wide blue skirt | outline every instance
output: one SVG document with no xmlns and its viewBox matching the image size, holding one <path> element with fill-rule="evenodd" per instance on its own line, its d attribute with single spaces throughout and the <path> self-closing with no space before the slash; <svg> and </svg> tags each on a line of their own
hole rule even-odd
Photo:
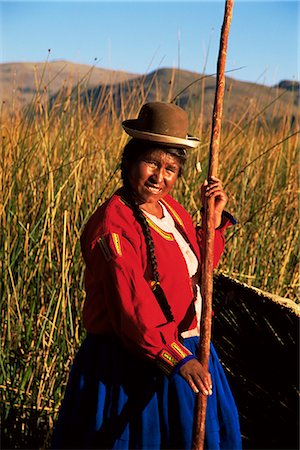
<svg viewBox="0 0 300 450">
<path fill-rule="evenodd" d="M 88 335 L 84 341 L 75 358 L 57 423 L 54 431 L 53 448 L 110 449 L 120 449 L 124 450 L 135 449 L 191 449 L 195 399 L 195 395 L 179 373 L 168 379 L 155 365 L 136 357 L 126 350 L 117 339 Z M 206 423 L 206 449 L 241 449 L 241 437 L 237 410 L 223 370 L 212 345 L 209 368 L 213 384 L 213 395 L 208 397 Z M 196 355 L 198 344 L 198 338 L 189 338 L 184 340 L 184 345 Z"/>
</svg>

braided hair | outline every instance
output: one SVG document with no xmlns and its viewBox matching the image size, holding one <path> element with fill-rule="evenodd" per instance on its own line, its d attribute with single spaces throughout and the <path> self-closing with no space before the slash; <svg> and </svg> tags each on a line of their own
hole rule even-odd
<svg viewBox="0 0 300 450">
<path fill-rule="evenodd" d="M 126 199 L 133 212 L 135 217 L 142 229 L 146 245 L 148 258 L 150 265 L 153 280 L 152 285 L 153 292 L 168 322 L 174 322 L 174 316 L 165 294 L 160 284 L 160 278 L 157 266 L 157 261 L 155 253 L 155 248 L 148 223 L 146 218 L 139 206 L 136 200 L 129 181 L 128 170 L 138 159 L 142 155 L 153 149 L 160 149 L 174 155 L 178 160 L 180 165 L 179 176 L 181 175 L 184 163 L 186 159 L 185 151 L 182 149 L 159 146 L 143 142 L 136 139 L 131 139 L 128 144 L 124 147 L 121 164 L 121 175 L 125 192 Z"/>
</svg>

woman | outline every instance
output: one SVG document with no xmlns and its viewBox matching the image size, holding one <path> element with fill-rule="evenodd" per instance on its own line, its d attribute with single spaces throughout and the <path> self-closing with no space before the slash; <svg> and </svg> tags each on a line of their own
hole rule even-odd
<svg viewBox="0 0 300 450">
<path fill-rule="evenodd" d="M 187 135 L 188 119 L 185 111 L 173 104 L 154 102 L 143 105 L 137 119 L 124 121 L 123 128 L 133 138 L 124 148 L 121 167 L 123 186 L 91 216 L 81 237 L 82 250 L 86 266 L 85 278 L 86 294 L 83 318 L 88 334 L 75 359 L 55 432 L 54 448 L 158 449 L 163 448 L 190 449 L 192 444 L 192 432 L 195 397 L 199 391 L 208 396 L 206 427 L 206 446 L 210 449 L 224 448 L 235 449 L 242 448 L 237 411 L 223 371 L 212 345 L 209 372 L 205 370 L 195 356 L 199 338 L 199 319 L 201 307 L 200 281 L 202 230 L 194 228 L 191 216 L 168 194 L 181 174 L 188 150 L 199 145 L 198 139 Z M 206 196 L 215 198 L 215 265 L 224 248 L 224 230 L 233 223 L 232 217 L 223 211 L 227 200 L 220 181 L 215 178 L 201 187 L 202 199 Z"/>
</svg>

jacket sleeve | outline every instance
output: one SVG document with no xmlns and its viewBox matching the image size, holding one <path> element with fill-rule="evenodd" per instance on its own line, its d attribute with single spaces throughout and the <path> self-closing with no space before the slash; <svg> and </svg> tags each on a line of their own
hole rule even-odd
<svg viewBox="0 0 300 450">
<path fill-rule="evenodd" d="M 221 256 L 224 250 L 225 244 L 225 240 L 224 233 L 227 228 L 237 223 L 236 219 L 228 212 L 224 211 L 222 215 L 222 220 L 220 226 L 215 230 L 214 247 L 214 258 L 213 267 L 215 268 L 218 264 Z M 200 248 L 201 258 L 203 261 L 204 241 L 204 229 L 200 226 L 196 228 L 197 234 L 198 243 Z M 203 210 L 200 211 L 203 212 Z"/>
<path fill-rule="evenodd" d="M 107 310 L 115 333 L 122 341 L 125 347 L 141 356 L 155 361 L 166 374 L 170 375 L 178 364 L 182 364 L 187 359 L 194 358 L 190 351 L 181 344 L 178 339 L 177 325 L 174 321 L 168 323 L 153 293 L 151 286 L 151 281 L 147 281 L 145 277 L 145 269 L 141 251 L 142 241 L 139 233 L 128 232 L 121 228 L 115 226 L 101 235 L 97 236 L 84 253 L 86 265 L 102 293 L 102 298 L 98 301 L 105 301 Z"/>
</svg>

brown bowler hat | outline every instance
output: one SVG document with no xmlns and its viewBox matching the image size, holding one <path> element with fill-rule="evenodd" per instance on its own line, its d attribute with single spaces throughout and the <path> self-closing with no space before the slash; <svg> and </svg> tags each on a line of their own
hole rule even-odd
<svg viewBox="0 0 300 450">
<path fill-rule="evenodd" d="M 183 148 L 196 148 L 200 142 L 198 138 L 191 136 L 187 134 L 188 122 L 188 116 L 185 110 L 174 104 L 163 102 L 150 102 L 143 105 L 140 111 L 137 119 L 123 120 L 122 125 L 126 133 L 132 137 L 137 139 L 154 142 L 168 146 Z"/>
</svg>

